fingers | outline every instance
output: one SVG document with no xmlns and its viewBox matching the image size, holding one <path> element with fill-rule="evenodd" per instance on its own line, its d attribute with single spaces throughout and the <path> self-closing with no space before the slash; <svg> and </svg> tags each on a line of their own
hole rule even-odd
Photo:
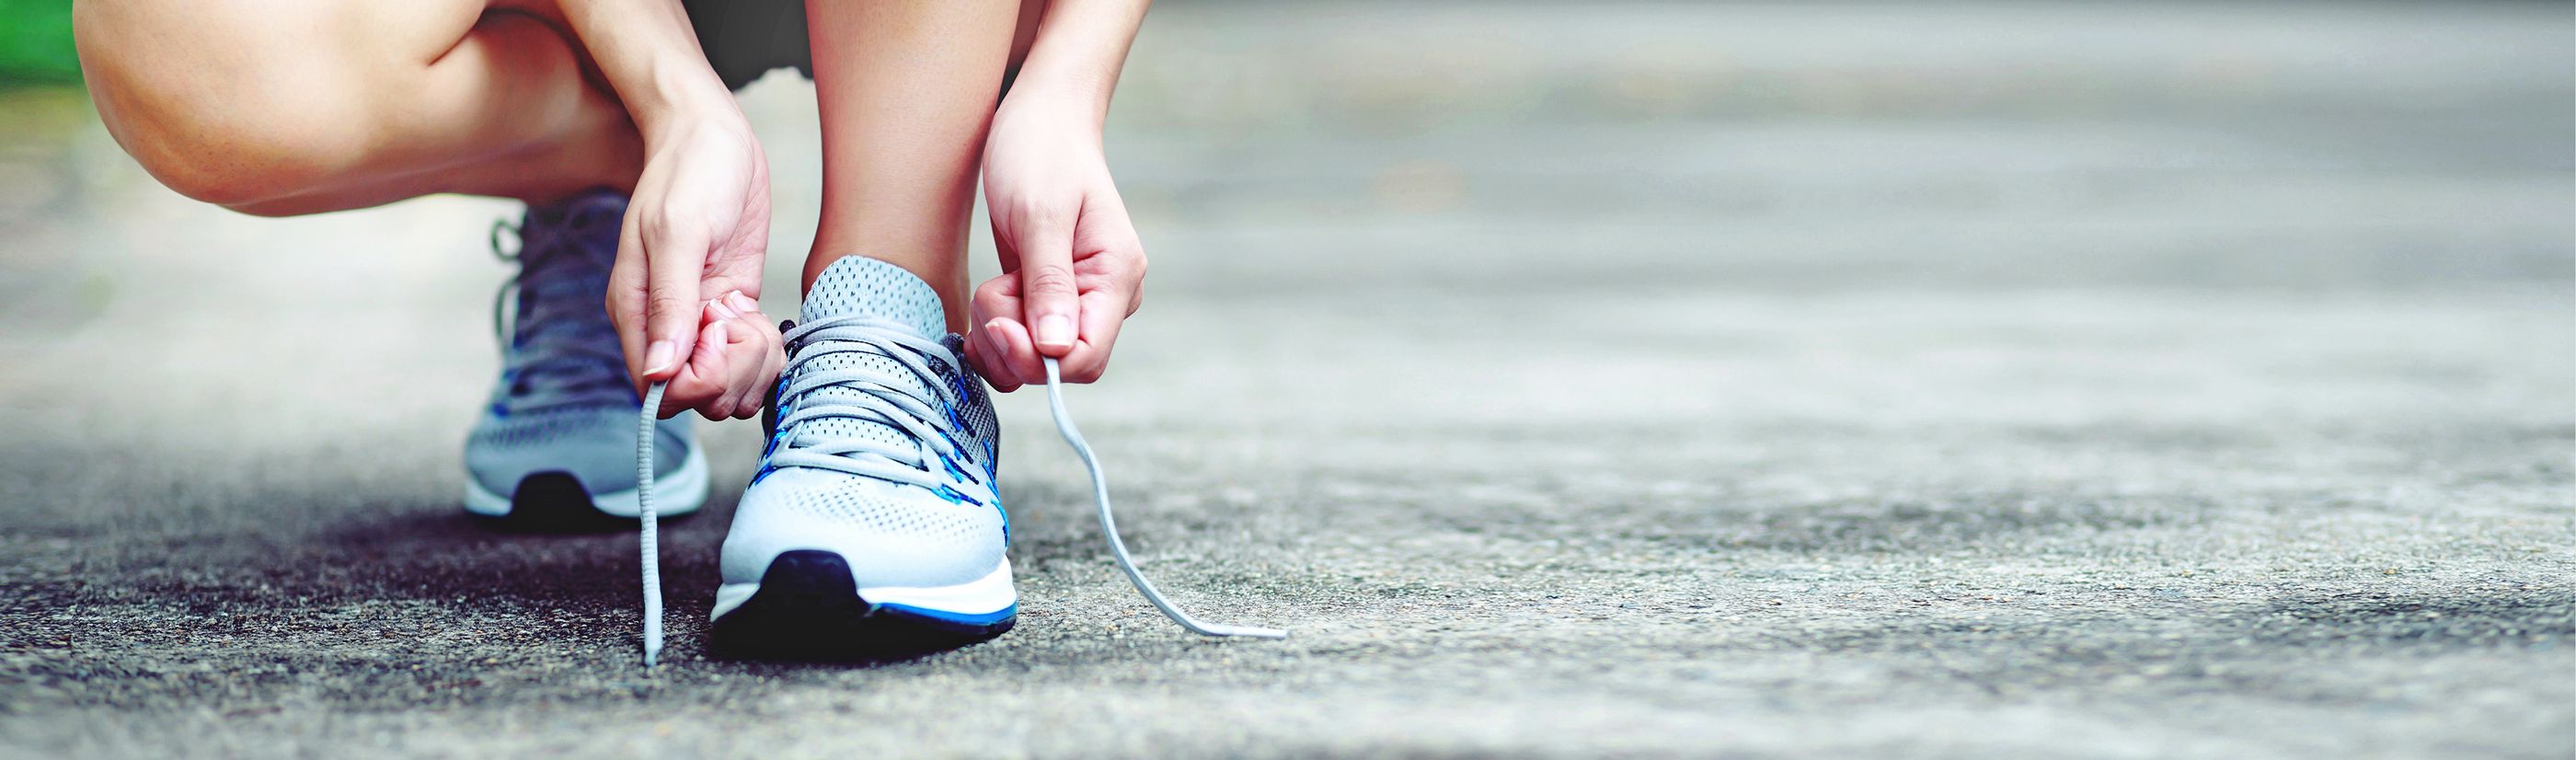
<svg viewBox="0 0 2576 760">
<path fill-rule="evenodd" d="M 618 253 L 610 275 L 606 306 L 619 338 L 621 350 L 639 397 L 646 386 L 643 362 L 645 347 L 649 342 L 646 338 L 646 301 L 650 290 L 646 277 L 648 263 L 630 211 L 630 220 L 622 226 Z"/>
<path fill-rule="evenodd" d="M 1084 259 L 1076 266 L 1086 285 L 1077 296 L 1077 335 L 1070 350 L 1060 355 L 1062 380 L 1074 383 L 1093 383 L 1104 374 L 1124 320 L 1142 302 L 1139 293 L 1144 266 L 1142 254 L 1128 248 L 1102 251 Z M 1047 355 L 1028 324 L 1011 316 L 1034 309 L 1022 295 L 1023 278 L 1007 273 L 979 285 L 969 308 L 975 327 L 967 338 L 969 360 L 997 391 L 1008 392 L 1024 385 L 1041 384 L 1045 378 L 1042 357 Z"/>
<path fill-rule="evenodd" d="M 763 345 L 759 334 L 744 319 L 736 307 L 726 303 L 729 298 L 719 298 L 709 303 L 710 316 L 721 320 L 727 342 L 725 350 L 726 360 L 723 388 L 716 398 L 695 409 L 705 418 L 716 421 L 737 417 L 744 397 L 752 393 L 762 382 L 758 376 L 767 363 L 757 350 Z"/>
<path fill-rule="evenodd" d="M 1075 348 L 1063 355 L 1060 368 L 1064 382 L 1091 383 L 1103 376 L 1123 322 L 1141 305 L 1142 282 L 1148 263 L 1122 204 L 1112 195 L 1103 201 L 1086 202 L 1079 245 L 1091 253 L 1077 265 L 1082 278 L 1093 285 L 1080 291 L 1078 316 L 1079 334 Z"/>
<path fill-rule="evenodd" d="M 966 361 L 987 384 L 997 392 L 1008 393 L 1016 390 L 1023 385 L 1012 372 L 996 366 L 998 349 L 993 347 L 992 339 L 979 327 L 974 333 L 966 338 Z"/>
<path fill-rule="evenodd" d="M 630 365 L 640 367 L 637 377 L 639 393 L 649 382 L 675 379 L 685 361 L 695 358 L 702 320 L 701 280 L 711 244 L 708 236 L 692 222 L 676 221 L 658 214 L 630 215 L 645 253 L 646 273 L 644 349 L 640 359 L 630 357 Z"/>
<path fill-rule="evenodd" d="M 1024 374 L 1021 367 L 1037 365 L 1034 349 L 1014 349 L 1019 345 L 1026 345 L 1026 341 L 1016 342 L 1000 333 L 1001 327 L 996 320 L 1008 323 L 1025 335 L 1015 317 L 1023 312 L 1019 295 L 1020 278 L 1014 273 L 1006 273 L 986 281 L 978 287 L 970 300 L 969 317 L 973 325 L 967 338 L 970 362 L 996 391 L 1008 392 L 1028 383 L 1040 381 L 1043 377 Z"/>
<path fill-rule="evenodd" d="M 667 385 L 662 406 L 656 412 L 665 417 L 692 409 L 711 421 L 758 415 L 765 400 L 767 387 L 774 382 L 785 361 L 778 332 L 757 309 L 758 303 L 736 291 L 706 303 L 701 309 L 705 326 L 696 337 L 694 350 Z"/>
<path fill-rule="evenodd" d="M 664 419 L 682 412 L 710 405 L 724 393 L 730 358 L 726 352 L 727 334 L 725 322 L 712 321 L 692 336 L 693 353 L 673 371 L 656 414 Z"/>
<path fill-rule="evenodd" d="M 735 368 L 727 392 L 713 407 L 699 410 L 711 419 L 730 417 L 738 419 L 757 415 L 765 402 L 767 390 L 784 366 L 785 359 L 778 330 L 758 309 L 757 302 L 737 291 L 715 301 L 727 306 L 726 312 L 732 315 L 726 323 L 731 342 L 728 348 L 729 366 Z"/>
<path fill-rule="evenodd" d="M 1074 349 L 1061 359 L 1059 368 L 1063 381 L 1073 383 L 1094 383 L 1105 373 L 1113 347 L 1125 316 L 1125 306 L 1114 301 L 1118 295 L 1105 290 L 1083 294 L 1081 336 Z"/>
<path fill-rule="evenodd" d="M 732 414 L 737 419 L 756 417 L 760 414 L 767 401 L 768 394 L 785 368 L 786 358 L 783 348 L 783 338 L 777 324 L 759 311 L 757 301 L 737 293 L 734 298 L 739 299 L 737 309 L 749 309 L 742 315 L 750 329 L 756 330 L 761 342 L 762 365 L 750 383 L 743 387 L 744 393 Z"/>
<path fill-rule="evenodd" d="M 1071 351 L 1079 337 L 1079 304 L 1072 249 L 1076 214 L 1074 209 L 1028 208 L 1020 210 L 1013 245 L 1017 260 L 1018 291 L 1022 308 L 1020 313 L 996 316 L 1018 316 L 1029 329 L 1038 351 L 1048 356 L 1063 357 Z"/>
<path fill-rule="evenodd" d="M 1026 327 L 1017 321 L 1006 317 L 995 317 L 979 328 L 997 370 L 997 376 L 1007 378 L 1012 389 L 1025 385 L 1044 384 L 1045 376 L 1042 360 Z"/>
</svg>

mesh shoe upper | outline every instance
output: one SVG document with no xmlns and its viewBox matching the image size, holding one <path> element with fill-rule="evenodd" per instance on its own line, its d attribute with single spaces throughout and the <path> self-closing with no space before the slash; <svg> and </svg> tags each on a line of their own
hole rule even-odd
<svg viewBox="0 0 2576 760">
<path fill-rule="evenodd" d="M 545 208 L 530 208 L 517 230 L 520 243 L 514 316 L 504 324 L 496 301 L 496 331 L 505 332 L 502 373 L 480 420 L 469 435 L 465 452 L 466 467 L 482 488 L 508 495 L 530 474 L 557 470 L 572 474 L 594 495 L 636 488 L 634 424 L 641 403 L 629 385 L 619 342 L 603 305 L 625 207 L 624 197 L 600 190 Z M 686 418 L 673 418 L 657 425 L 656 473 L 664 476 L 681 467 L 695 445 Z"/>
<path fill-rule="evenodd" d="M 727 583 L 756 583 L 774 556 L 788 550 L 817 549 L 841 554 L 861 586 L 938 587 L 982 578 L 1002 563 L 1008 528 L 995 485 L 999 426 L 980 382 L 963 363 L 960 338 L 945 334 L 941 302 L 927 285 L 898 267 L 860 257 L 844 257 L 818 276 L 801 311 L 802 324 L 789 332 L 790 366 L 782 377 L 770 444 L 723 548 L 723 577 Z"/>
</svg>

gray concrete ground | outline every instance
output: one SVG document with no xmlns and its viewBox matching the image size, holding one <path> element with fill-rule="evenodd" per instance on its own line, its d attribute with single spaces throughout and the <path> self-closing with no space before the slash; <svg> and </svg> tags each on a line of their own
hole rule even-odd
<svg viewBox="0 0 2576 760">
<path fill-rule="evenodd" d="M 967 650 L 870 665 L 736 662 L 706 656 L 702 625 L 733 494 L 664 534 L 677 628 L 666 668 L 638 670 L 632 539 L 487 533 L 455 507 L 461 437 L 493 368 L 485 301 L 506 270 L 479 250 L 500 203 L 445 198 L 297 221 L 236 218 L 159 191 L 112 148 L 75 95 L 8 95 L 0 298 L 0 753 L 15 755 L 1440 755 L 2566 757 L 2576 750 L 2576 419 L 2576 315 L 2570 11 L 2566 4 L 1773 6 L 1175 5 L 1159 10 L 1132 62 L 1111 149 L 1156 261 L 1150 296 L 1108 381 L 1072 396 L 1123 497 L 1130 542 L 1177 597 L 1217 618 L 1294 627 L 1285 643 L 1197 641 L 1156 619 L 1106 563 L 1074 463 L 1028 393 L 1005 400 L 1007 478 L 1026 613 L 1018 632 Z M 785 312 L 813 213 L 815 129 L 804 84 L 772 78 L 746 94 L 781 175 L 774 310 Z M 743 423 L 708 427 L 723 482 L 747 475 L 758 434 Z"/>
</svg>

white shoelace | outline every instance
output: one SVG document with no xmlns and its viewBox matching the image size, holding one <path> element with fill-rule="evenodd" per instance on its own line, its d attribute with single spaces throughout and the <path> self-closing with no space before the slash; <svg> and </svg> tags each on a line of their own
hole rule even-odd
<svg viewBox="0 0 2576 760">
<path fill-rule="evenodd" d="M 1063 401 L 1057 358 L 1045 358 L 1047 393 L 1052 416 L 1060 435 L 1075 451 L 1088 469 L 1093 488 L 1093 496 L 1105 538 L 1115 558 L 1136 589 L 1155 607 L 1180 626 L 1195 633 L 1213 637 L 1241 637 L 1283 639 L 1289 634 L 1285 630 L 1209 623 L 1197 619 L 1180 610 L 1163 597 L 1141 573 L 1130 557 L 1117 531 L 1104 473 L 1088 444 L 1072 421 Z"/>
<path fill-rule="evenodd" d="M 991 487 L 985 472 L 988 456 L 956 445 L 962 422 L 945 411 L 961 407 L 963 391 L 931 366 L 930 357 L 949 354 L 940 342 L 917 337 L 905 325 L 877 318 L 853 315 L 822 319 L 795 326 L 783 335 L 796 354 L 778 394 L 775 427 L 778 439 L 767 458 L 768 466 L 820 468 L 936 491 L 973 486 Z M 827 420 L 840 420 L 888 428 L 893 439 L 855 433 L 850 427 L 815 424 Z M 829 357 L 846 354 L 892 362 L 891 369 L 875 361 L 832 367 Z"/>
<path fill-rule="evenodd" d="M 1286 630 L 1210 623 L 1192 617 L 1169 602 L 1137 568 L 1118 534 L 1103 470 L 1068 413 L 1062 397 L 1058 360 L 1045 358 L 1048 403 L 1058 432 L 1086 465 L 1093 487 L 1093 496 L 1105 538 L 1114 557 L 1135 588 L 1158 610 L 1186 630 L 1212 637 L 1287 638 Z M 654 426 L 666 384 L 654 383 L 644 396 L 638 440 L 638 491 L 644 603 L 644 661 L 647 668 L 655 667 L 663 642 L 663 609 L 658 568 L 657 518 L 652 496 Z"/>
<path fill-rule="evenodd" d="M 653 502 L 654 456 L 653 450 L 659 408 L 667 383 L 657 382 L 652 384 L 643 399 L 638 439 L 638 493 L 643 594 L 644 598 L 644 664 L 649 669 L 655 666 L 663 643 L 663 608 L 658 566 L 657 513 Z"/>
</svg>

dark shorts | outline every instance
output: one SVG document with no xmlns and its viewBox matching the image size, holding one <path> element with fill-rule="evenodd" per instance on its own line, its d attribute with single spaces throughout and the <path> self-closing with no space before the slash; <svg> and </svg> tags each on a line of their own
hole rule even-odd
<svg viewBox="0 0 2576 760">
<path fill-rule="evenodd" d="M 810 79 L 813 71 L 803 0 L 683 0 L 683 5 L 711 66 L 729 89 L 738 89 L 774 69 L 793 68 Z"/>
</svg>

